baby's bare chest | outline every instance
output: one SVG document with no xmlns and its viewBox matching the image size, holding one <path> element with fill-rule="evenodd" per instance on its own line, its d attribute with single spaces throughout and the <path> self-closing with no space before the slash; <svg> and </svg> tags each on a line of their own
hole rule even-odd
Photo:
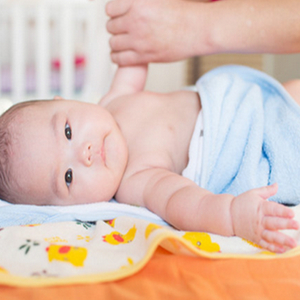
<svg viewBox="0 0 300 300">
<path fill-rule="evenodd" d="M 188 163 L 188 155 L 189 145 L 200 108 L 200 102 L 197 94 L 189 92 L 181 92 L 169 94 L 141 94 L 138 99 L 134 99 L 128 102 L 127 106 L 120 111 L 116 118 L 127 142 L 129 151 L 128 169 L 132 168 L 157 167 L 167 168 L 176 173 L 181 173 Z"/>
</svg>

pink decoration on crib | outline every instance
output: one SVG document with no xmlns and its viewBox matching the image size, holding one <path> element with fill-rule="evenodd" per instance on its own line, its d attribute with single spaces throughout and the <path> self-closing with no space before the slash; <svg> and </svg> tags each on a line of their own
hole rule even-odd
<svg viewBox="0 0 300 300">
<path fill-rule="evenodd" d="M 81 67 L 85 66 L 85 57 L 82 55 L 79 55 L 75 56 L 75 66 L 77 67 Z"/>
<path fill-rule="evenodd" d="M 60 65 L 61 63 L 59 58 L 55 59 L 53 59 L 51 63 L 52 69 L 57 70 L 61 69 L 60 68 Z"/>
<path fill-rule="evenodd" d="M 76 55 L 74 58 L 75 74 L 74 89 L 77 93 L 82 89 L 84 84 L 85 74 L 86 59 L 84 55 Z M 0 90 L 3 94 L 7 94 L 11 93 L 12 89 L 12 73 L 10 64 L 3 64 L 0 68 L 0 75 L 1 80 L 0 85 Z M 60 71 L 61 63 L 60 58 L 54 58 L 51 62 L 50 85 L 51 91 L 55 92 L 59 92 L 60 88 Z M 26 75 L 26 80 L 25 85 L 27 94 L 34 93 L 36 89 L 36 66 L 33 64 L 28 64 L 25 69 Z"/>
<path fill-rule="evenodd" d="M 76 55 L 74 59 L 74 64 L 76 68 L 80 67 L 84 67 L 85 65 L 85 56 L 81 55 Z M 61 63 L 60 59 L 58 58 L 54 59 L 53 59 L 51 64 L 53 69 L 58 70 L 60 69 Z"/>
</svg>

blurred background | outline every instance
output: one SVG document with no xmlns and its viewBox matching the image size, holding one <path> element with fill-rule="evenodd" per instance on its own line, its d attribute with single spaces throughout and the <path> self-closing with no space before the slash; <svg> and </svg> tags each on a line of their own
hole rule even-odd
<svg viewBox="0 0 300 300">
<path fill-rule="evenodd" d="M 107 18 L 104 11 L 105 1 L 101 0 L 90 1 L 82 0 L 0 0 L 0 109 L 14 103 L 31 99 L 49 99 L 56 95 L 71 99 L 77 99 L 83 101 L 96 102 L 107 92 L 116 67 L 110 62 L 108 41 L 109 36 L 105 29 Z M 300 54 L 287 55 L 231 54 L 222 54 L 194 58 L 174 63 L 150 65 L 146 89 L 158 92 L 167 92 L 177 90 L 187 85 L 191 85 L 203 74 L 211 69 L 224 64 L 242 64 L 264 71 L 282 82 L 294 78 L 300 78 Z"/>
</svg>

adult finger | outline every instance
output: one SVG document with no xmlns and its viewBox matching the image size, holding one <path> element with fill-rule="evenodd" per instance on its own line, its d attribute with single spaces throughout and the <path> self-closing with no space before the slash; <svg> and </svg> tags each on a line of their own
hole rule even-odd
<svg viewBox="0 0 300 300">
<path fill-rule="evenodd" d="M 121 66 L 139 65 L 145 63 L 144 61 L 140 59 L 140 57 L 136 52 L 132 50 L 127 50 L 129 51 L 113 52 L 111 54 L 111 60 L 115 63 Z"/>
<path fill-rule="evenodd" d="M 130 38 L 128 34 L 117 34 L 119 35 L 112 36 L 109 40 L 109 44 L 112 50 L 112 52 L 117 52 L 124 51 L 133 50 L 130 43 Z"/>
<path fill-rule="evenodd" d="M 106 13 L 109 17 L 114 18 L 122 15 L 127 13 L 127 12 L 130 8 L 132 4 L 133 0 L 112 0 L 107 3 L 105 8 L 106 12 Z"/>
<path fill-rule="evenodd" d="M 121 34 L 126 32 L 126 31 L 123 18 L 122 17 L 118 17 L 118 18 L 111 19 L 107 21 L 106 26 L 107 31 L 111 34 Z"/>
</svg>

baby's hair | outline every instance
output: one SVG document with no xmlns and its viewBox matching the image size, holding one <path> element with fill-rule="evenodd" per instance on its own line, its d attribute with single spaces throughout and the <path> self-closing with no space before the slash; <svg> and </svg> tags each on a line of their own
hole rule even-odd
<svg viewBox="0 0 300 300">
<path fill-rule="evenodd" d="M 0 199 L 5 200 L 9 202 L 16 203 L 18 199 L 14 199 L 14 194 L 11 188 L 11 184 L 13 180 L 11 177 L 11 148 L 14 137 L 12 130 L 12 125 L 15 120 L 15 118 L 22 109 L 26 107 L 31 106 L 39 101 L 27 101 L 16 104 L 9 109 L 0 116 Z"/>
</svg>

